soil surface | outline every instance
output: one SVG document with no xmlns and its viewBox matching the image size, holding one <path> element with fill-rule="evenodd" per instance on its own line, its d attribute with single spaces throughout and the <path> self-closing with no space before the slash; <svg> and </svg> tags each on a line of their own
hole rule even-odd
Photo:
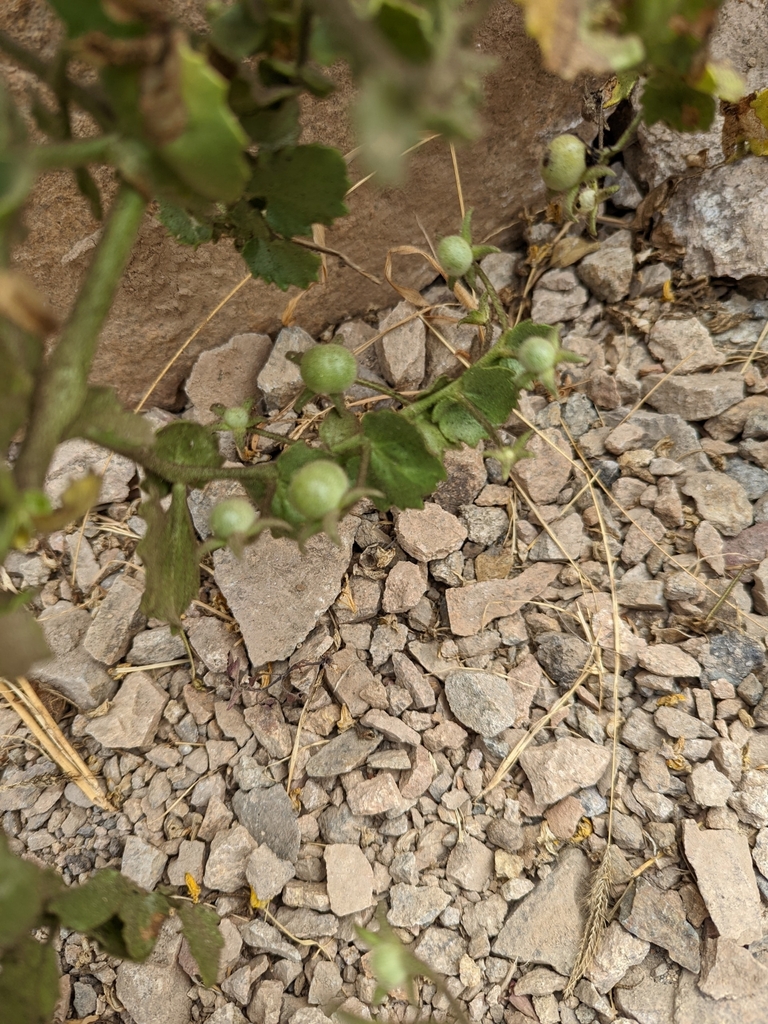
<svg viewBox="0 0 768 1024">
<path fill-rule="evenodd" d="M 381 513 L 362 501 L 341 524 L 341 546 L 315 538 L 302 557 L 294 545 L 266 534 L 240 560 L 221 552 L 204 564 L 203 588 L 184 619 L 184 638 L 139 613 L 144 571 L 134 551 L 143 528 L 135 467 L 113 458 L 99 508 L 84 525 L 8 558 L 3 586 L 39 588 L 36 604 L 55 658 L 30 672 L 36 689 L 97 778 L 113 809 L 98 809 L 40 750 L 12 709 L 0 706 L 0 813 L 15 850 L 82 882 L 97 868 L 116 867 L 148 889 L 165 884 L 185 896 L 189 877 L 219 914 L 225 943 L 218 988 L 204 989 L 189 951 L 172 929 L 147 965 L 119 964 L 77 934 L 61 934 L 59 945 L 65 984 L 59 1019 L 130 1024 L 323 1024 L 339 1007 L 367 1017 L 376 983 L 355 925 L 369 925 L 380 903 L 400 937 L 446 981 L 473 1023 L 757 1024 L 768 1019 L 768 674 L 768 401 L 765 284 L 689 278 L 628 229 L 641 194 L 627 175 L 597 244 L 544 223 L 530 224 L 526 248 L 487 258 L 486 268 L 511 313 L 561 325 L 564 345 L 585 357 L 559 374 L 559 397 L 528 391 L 505 430 L 509 442 L 531 429 L 530 452 L 507 483 L 481 449 L 451 452 L 448 479 L 423 510 Z M 454 296 L 438 281 L 424 292 L 432 312 L 381 334 L 416 310 L 406 304 L 325 331 L 358 352 L 365 375 L 406 391 L 425 385 L 477 350 L 475 328 L 459 326 Z M 201 357 L 187 383 L 186 417 L 210 422 L 210 404 L 260 396 L 275 431 L 311 439 L 324 408 L 287 411 L 298 389 L 286 352 L 318 343 L 298 327 L 273 338 L 243 333 Z M 422 979 L 415 1008 L 396 990 L 378 1012 L 381 1020 L 447 1019 L 446 997 Z M 72 473 L 103 464 L 104 454 L 72 441 L 60 450 L 48 486 L 56 495 Z M 213 504 L 232 489 L 220 483 L 189 497 L 201 539 Z M 269 458 L 273 443 L 254 438 L 243 453 L 222 433 L 221 449 L 232 462 Z M 382 396 L 361 387 L 349 396 L 359 410 L 377 404 Z M 156 426 L 172 414 L 153 409 Z"/>
</svg>

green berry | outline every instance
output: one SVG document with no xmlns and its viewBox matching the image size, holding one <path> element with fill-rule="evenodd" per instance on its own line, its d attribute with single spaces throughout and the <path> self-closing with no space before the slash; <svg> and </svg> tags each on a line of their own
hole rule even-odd
<svg viewBox="0 0 768 1024">
<path fill-rule="evenodd" d="M 541 177 L 548 188 L 554 192 L 564 192 L 576 186 L 581 180 L 586 168 L 586 146 L 582 140 L 571 134 L 565 134 L 555 138 L 548 146 L 540 166 Z"/>
<path fill-rule="evenodd" d="M 248 425 L 250 417 L 249 412 L 241 406 L 236 406 L 225 409 L 222 418 L 224 424 L 231 430 L 244 430 Z"/>
<path fill-rule="evenodd" d="M 222 540 L 227 540 L 235 534 L 246 534 L 256 522 L 257 514 L 250 502 L 246 498 L 234 497 L 223 501 L 214 507 L 209 518 L 209 526 L 214 536 Z"/>
<path fill-rule="evenodd" d="M 452 235 L 442 238 L 437 247 L 438 261 L 445 272 L 451 277 L 460 277 L 467 273 L 471 266 L 473 261 L 472 247 L 461 235 Z"/>
<path fill-rule="evenodd" d="M 547 338 L 539 336 L 532 336 L 524 341 L 517 353 L 517 358 L 527 372 L 536 375 L 542 374 L 554 367 L 557 361 L 557 352 L 554 345 Z"/>
<path fill-rule="evenodd" d="M 355 357 L 343 346 L 336 344 L 317 345 L 303 355 L 300 366 L 301 376 L 306 386 L 316 394 L 328 395 L 341 393 L 351 386 L 357 375 L 357 363 Z"/>
<path fill-rule="evenodd" d="M 297 511 L 308 520 L 319 520 L 329 512 L 338 508 L 349 487 L 349 483 L 346 474 L 336 463 L 326 459 L 307 463 L 294 474 L 289 484 L 288 495 L 290 502 Z"/>
</svg>

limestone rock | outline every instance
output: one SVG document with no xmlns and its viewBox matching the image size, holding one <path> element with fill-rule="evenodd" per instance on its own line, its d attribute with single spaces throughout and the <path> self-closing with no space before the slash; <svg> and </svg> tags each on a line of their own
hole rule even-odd
<svg viewBox="0 0 768 1024">
<path fill-rule="evenodd" d="M 698 972 L 700 965 L 699 936 L 687 919 L 682 900 L 678 892 L 673 890 L 662 891 L 649 880 L 640 878 L 632 902 L 621 902 L 619 913 L 621 924 L 636 937 L 660 946 L 666 950 L 674 961 L 694 972 Z"/>
<path fill-rule="evenodd" d="M 488 673 L 469 670 L 461 670 L 448 675 L 445 680 L 445 693 L 452 712 L 461 723 L 482 736 L 496 736 L 515 721 L 516 713 L 514 696 L 511 688 L 503 678 Z"/>
<path fill-rule="evenodd" d="M 332 912 L 340 917 L 367 909 L 373 904 L 374 873 L 369 862 L 358 845 L 336 843 L 326 847 L 323 854 L 326 868 L 328 896 Z"/>
<path fill-rule="evenodd" d="M 676 414 L 689 421 L 707 420 L 722 413 L 740 401 L 744 395 L 744 378 L 737 372 L 723 372 L 713 375 L 702 373 L 690 374 L 686 376 L 670 376 L 656 387 L 652 394 L 649 393 L 646 399 L 647 403 L 663 414 Z"/>
<path fill-rule="evenodd" d="M 602 747 L 589 740 L 564 738 L 538 746 L 529 746 L 520 756 L 520 762 L 529 780 L 536 802 L 541 806 L 549 806 L 581 789 L 595 784 L 604 772 L 610 760 L 610 751 L 608 747 Z"/>
<path fill-rule="evenodd" d="M 128 496 L 130 482 L 136 473 L 135 464 L 123 456 L 112 453 L 89 441 L 77 437 L 61 443 L 56 449 L 48 469 L 44 486 L 45 492 L 55 507 L 60 504 L 63 494 L 71 482 L 92 474 L 102 477 L 98 500 L 99 504 L 124 501 Z"/>
<path fill-rule="evenodd" d="M 272 350 L 272 342 L 268 335 L 255 333 L 236 334 L 225 344 L 203 352 L 198 358 L 185 386 L 187 395 L 194 406 L 197 422 L 205 424 L 212 423 L 217 418 L 210 410 L 211 404 L 220 404 L 226 407 L 239 405 L 248 400 L 255 400 L 258 395 L 258 378 Z"/>
<path fill-rule="evenodd" d="M 539 596 L 558 575 L 559 569 L 558 564 L 538 563 L 524 570 L 512 579 L 492 580 L 480 583 L 470 583 L 460 588 L 451 588 L 446 593 L 449 620 L 453 633 L 459 636 L 469 636 L 477 634 L 493 620 L 514 615 L 523 605 Z"/>
<path fill-rule="evenodd" d="M 434 503 L 427 502 L 422 510 L 408 509 L 401 512 L 396 517 L 395 530 L 399 545 L 410 555 L 422 563 L 442 558 L 459 549 L 467 537 L 466 527 L 453 515 Z"/>
<path fill-rule="evenodd" d="M 316 343 L 310 335 L 299 326 L 283 327 L 278 335 L 271 352 L 257 378 L 258 386 L 264 397 L 265 404 L 268 411 L 277 411 L 299 396 L 303 385 L 299 367 L 285 357 L 287 352 L 303 353 L 314 347 Z"/>
<path fill-rule="evenodd" d="M 227 549 L 214 552 L 215 578 L 241 630 L 253 666 L 288 657 L 313 628 L 319 617 L 333 602 L 339 593 L 342 576 L 348 567 L 357 520 L 349 515 L 339 523 L 340 548 L 324 535 L 310 538 L 302 554 L 295 542 L 285 538 L 276 540 L 265 531 L 254 544 L 247 547 L 240 560 Z"/>
<path fill-rule="evenodd" d="M 699 515 L 727 537 L 735 536 L 752 524 L 753 518 L 752 506 L 741 485 L 726 474 L 712 471 L 687 474 L 681 488 L 684 493 L 694 498 Z"/>
<path fill-rule="evenodd" d="M 169 699 L 168 694 L 145 672 L 136 672 L 126 677 L 115 697 L 111 707 L 106 715 L 91 720 L 85 731 L 105 747 L 113 749 L 146 747 L 153 740 L 164 709 Z"/>
<path fill-rule="evenodd" d="M 654 356 L 662 361 L 665 371 L 685 375 L 703 370 L 717 368 L 725 363 L 725 357 L 715 348 L 709 332 L 697 317 L 682 320 L 662 317 L 654 324 L 649 336 L 649 347 Z"/>
<path fill-rule="evenodd" d="M 421 385 L 425 372 L 426 348 L 426 328 L 422 320 L 416 315 L 416 307 L 406 301 L 402 301 L 379 323 L 379 332 L 387 332 L 375 342 L 375 346 L 380 365 L 388 383 L 397 390 L 415 390 Z"/>
</svg>

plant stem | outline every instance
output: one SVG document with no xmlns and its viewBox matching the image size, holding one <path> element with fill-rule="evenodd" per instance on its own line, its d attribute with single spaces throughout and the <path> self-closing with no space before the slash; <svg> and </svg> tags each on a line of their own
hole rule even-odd
<svg viewBox="0 0 768 1024">
<path fill-rule="evenodd" d="M 482 269 L 478 263 L 474 268 L 475 272 L 480 278 L 486 289 L 503 331 L 509 329 L 509 323 L 507 315 L 500 300 L 498 293 L 485 272 Z"/>
<path fill-rule="evenodd" d="M 93 138 L 77 140 L 35 147 L 29 153 L 35 167 L 41 171 L 52 169 L 79 167 L 90 163 L 109 162 L 109 152 L 111 147 L 117 140 L 117 135 L 106 135 Z"/>
<path fill-rule="evenodd" d="M 36 75 L 43 82 L 51 86 L 59 96 L 72 101 L 93 117 L 103 129 L 113 126 L 114 118 L 108 107 L 91 91 L 66 78 L 63 82 L 53 82 L 54 70 L 50 65 L 28 50 L 4 32 L 0 32 L 0 51 L 4 52 L 22 67 Z"/>
<path fill-rule="evenodd" d="M 101 330 L 118 287 L 144 214 L 146 199 L 132 187 L 124 183 L 120 187 L 77 301 L 57 344 L 38 380 L 29 425 L 14 472 L 19 488 L 41 488 L 53 453 L 67 426 L 80 411 L 87 392 L 87 380 Z"/>
</svg>

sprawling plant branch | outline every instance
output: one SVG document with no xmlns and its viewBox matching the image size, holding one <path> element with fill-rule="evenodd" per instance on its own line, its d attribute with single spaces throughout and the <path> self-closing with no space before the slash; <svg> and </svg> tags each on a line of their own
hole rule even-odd
<svg viewBox="0 0 768 1024">
<path fill-rule="evenodd" d="M 74 308 L 55 348 L 38 380 L 28 428 L 14 472 L 17 485 L 22 488 L 41 488 L 53 453 L 68 425 L 80 411 L 87 393 L 87 380 L 100 332 L 123 274 L 146 207 L 146 198 L 124 182 L 118 192 L 90 267 Z"/>
</svg>

